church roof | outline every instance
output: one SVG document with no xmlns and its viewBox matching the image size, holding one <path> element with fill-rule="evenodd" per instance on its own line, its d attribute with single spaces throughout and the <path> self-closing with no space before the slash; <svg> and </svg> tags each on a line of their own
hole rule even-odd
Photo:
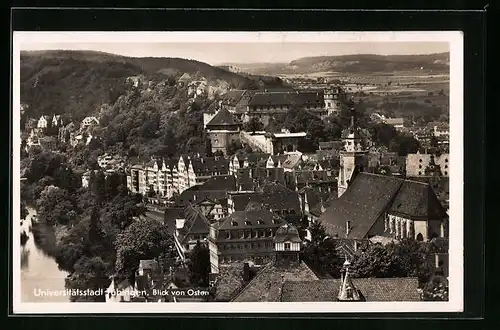
<svg viewBox="0 0 500 330">
<path fill-rule="evenodd" d="M 240 125 L 240 124 L 227 109 L 224 108 L 220 110 L 217 113 L 210 121 L 206 126 L 208 128 L 215 126 L 236 126 Z"/>
<path fill-rule="evenodd" d="M 347 238 L 365 238 L 377 219 L 385 212 L 410 218 L 441 219 L 447 217 L 446 213 L 428 184 L 421 183 L 389 176 L 366 173 L 358 173 L 346 191 L 338 199 L 332 200 L 326 211 L 320 218 L 329 234 L 344 238 L 346 230 L 346 222 L 350 221 L 351 228 Z"/>
<path fill-rule="evenodd" d="M 389 213 L 402 216 L 406 218 L 415 218 L 434 219 L 436 220 L 446 218 L 446 212 L 433 191 L 429 184 L 413 181 L 404 181 L 396 197 L 389 210 Z"/>
<path fill-rule="evenodd" d="M 420 295 L 418 291 L 418 278 L 407 277 L 409 278 L 352 278 L 352 282 L 357 289 L 367 301 L 386 301 L 390 302 L 397 301 L 420 301 Z M 286 281 L 283 285 L 281 299 L 282 302 L 295 302 L 336 301 L 341 283 L 341 279 L 322 279 L 314 281 Z"/>
<path fill-rule="evenodd" d="M 331 204 L 321 216 L 320 220 L 325 226 L 330 235 L 336 235 L 343 237 L 346 231 L 345 227 L 348 220 L 351 224 L 351 229 L 348 237 L 353 238 L 364 238 L 378 217 L 385 211 L 396 194 L 402 183 L 402 180 L 388 176 L 376 175 L 365 173 L 360 173 L 355 178 L 347 190 L 340 198 L 333 200 Z"/>
</svg>

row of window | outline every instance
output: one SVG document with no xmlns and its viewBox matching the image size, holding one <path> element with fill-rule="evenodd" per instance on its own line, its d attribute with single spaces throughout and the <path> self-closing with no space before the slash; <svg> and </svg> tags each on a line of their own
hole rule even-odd
<svg viewBox="0 0 500 330">
<path fill-rule="evenodd" d="M 419 170 L 418 175 L 423 175 L 426 173 L 421 171 L 420 171 Z M 444 171 L 444 175 L 447 176 L 448 175 L 448 171 Z"/>
<path fill-rule="evenodd" d="M 246 249 L 244 250 L 255 249 L 272 248 L 274 243 L 270 242 L 260 242 L 258 243 L 254 243 L 234 244 L 225 244 L 221 245 L 221 250 L 225 250 L 229 251 L 236 250 L 241 250 Z M 289 245 L 288 250 L 290 250 L 290 246 Z"/>
<path fill-rule="evenodd" d="M 421 164 L 423 160 L 421 159 L 419 159 L 419 161 Z M 445 162 L 448 163 L 448 158 L 447 159 L 446 157 Z"/>
<path fill-rule="evenodd" d="M 401 221 L 397 223 L 396 219 L 389 216 L 385 218 L 384 226 L 385 226 L 384 230 L 385 232 L 389 231 L 390 234 L 395 234 L 396 238 L 414 238 L 415 236 L 415 230 L 413 221 L 409 221 L 409 225 L 407 228 L 407 224 L 406 221 Z"/>
<path fill-rule="evenodd" d="M 448 167 L 448 165 L 445 165 L 444 168 L 447 169 Z M 419 165 L 419 169 L 423 168 L 422 167 L 422 165 Z"/>
<path fill-rule="evenodd" d="M 237 238 L 241 239 L 260 238 L 273 237 L 275 232 L 271 229 L 265 230 L 267 229 L 263 229 L 261 230 L 241 230 L 236 233 L 237 232 L 231 231 L 226 231 L 225 236 L 226 239 L 233 239 Z"/>
</svg>

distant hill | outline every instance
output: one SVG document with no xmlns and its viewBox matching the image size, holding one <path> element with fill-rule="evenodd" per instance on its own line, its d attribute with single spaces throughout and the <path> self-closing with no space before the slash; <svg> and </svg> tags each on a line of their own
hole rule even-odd
<svg viewBox="0 0 500 330">
<path fill-rule="evenodd" d="M 123 91 L 126 77 L 141 76 L 146 80 L 156 82 L 178 80 L 183 74 L 188 73 L 193 80 L 200 78 L 207 80 L 208 84 L 213 84 L 216 88 L 221 85 L 226 85 L 230 88 L 253 89 L 278 86 L 282 85 L 281 80 L 239 74 L 198 61 L 178 58 L 135 58 L 94 51 L 80 51 L 52 50 L 48 51 L 21 51 L 21 101 L 29 106 L 25 114 L 29 117 L 36 117 L 42 114 L 70 114 L 74 117 L 80 118 L 96 112 L 103 103 L 112 104 Z"/>
<path fill-rule="evenodd" d="M 302 74 L 327 71 L 346 73 L 373 73 L 399 71 L 423 70 L 444 73 L 449 73 L 449 53 L 436 53 L 438 54 L 414 55 L 384 55 L 362 54 L 334 56 L 328 56 L 306 57 L 295 60 L 287 64 L 279 63 L 266 63 L 244 64 L 233 63 L 229 64 L 240 68 L 244 71 L 253 74 L 268 74 L 272 75 L 283 74 Z"/>
</svg>

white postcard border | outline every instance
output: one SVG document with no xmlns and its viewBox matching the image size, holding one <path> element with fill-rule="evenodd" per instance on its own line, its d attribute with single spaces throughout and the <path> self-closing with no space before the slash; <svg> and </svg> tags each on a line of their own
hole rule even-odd
<svg viewBox="0 0 500 330">
<path fill-rule="evenodd" d="M 230 43 L 271 42 L 448 42 L 450 46 L 450 161 L 453 165 L 450 170 L 449 253 L 449 302 L 364 302 L 360 303 L 330 302 L 309 302 L 289 303 L 285 302 L 233 303 L 125 303 L 112 304 L 106 303 L 29 303 L 21 301 L 20 221 L 13 221 L 13 268 L 12 275 L 13 289 L 12 296 L 14 314 L 48 314 L 119 313 L 219 313 L 224 314 L 239 313 L 347 313 L 410 312 L 463 312 L 464 278 L 463 209 L 463 33 L 458 31 L 364 32 L 39 32 L 14 32 L 13 34 L 13 66 L 12 70 L 13 80 L 13 138 L 13 219 L 20 218 L 20 51 L 22 43 L 126 43 L 195 42 L 203 43 L 224 42 Z"/>
</svg>

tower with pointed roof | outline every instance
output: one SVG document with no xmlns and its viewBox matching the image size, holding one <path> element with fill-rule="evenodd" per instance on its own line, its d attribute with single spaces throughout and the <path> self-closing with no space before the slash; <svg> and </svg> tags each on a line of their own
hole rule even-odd
<svg viewBox="0 0 500 330">
<path fill-rule="evenodd" d="M 354 107 L 350 108 L 351 116 L 350 126 L 342 132 L 343 151 L 340 152 L 340 167 L 338 181 L 338 197 L 340 197 L 347 189 L 355 174 L 363 171 L 366 166 L 368 161 L 367 156 L 367 151 L 364 146 L 363 136 L 361 130 L 357 125 L 356 118 L 356 113 Z"/>
<path fill-rule="evenodd" d="M 337 297 L 337 301 L 342 302 L 363 301 L 365 300 L 363 296 L 359 290 L 355 287 L 351 279 L 349 271 L 350 262 L 347 259 L 344 263 L 342 271 L 342 276 L 341 278 L 339 292 Z"/>
<path fill-rule="evenodd" d="M 222 151 L 225 154 L 227 154 L 228 149 L 232 142 L 238 141 L 239 139 L 241 124 L 227 109 L 223 108 L 215 114 L 215 115 L 206 125 L 206 131 L 210 138 L 212 152 Z"/>
</svg>

